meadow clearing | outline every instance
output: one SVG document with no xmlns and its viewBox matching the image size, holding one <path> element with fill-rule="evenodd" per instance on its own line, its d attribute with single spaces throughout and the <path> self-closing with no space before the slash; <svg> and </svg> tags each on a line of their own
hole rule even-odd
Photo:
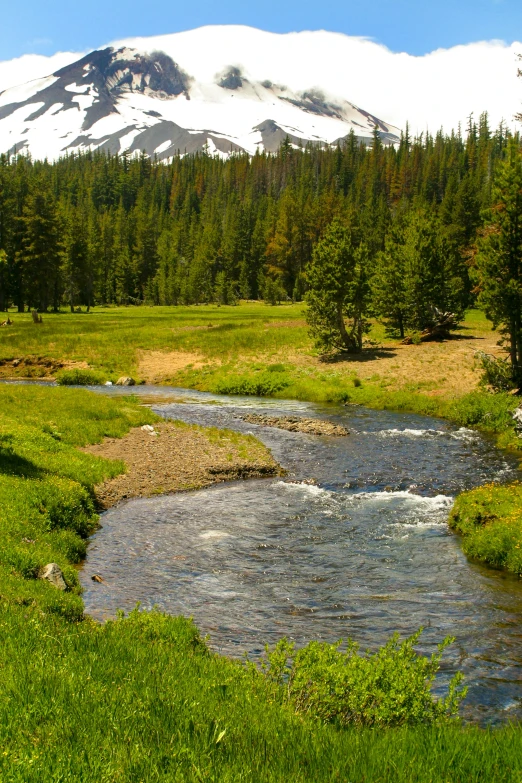
<svg viewBox="0 0 522 783">
<path fill-rule="evenodd" d="M 281 688 L 256 669 L 211 653 L 190 620 L 137 612 L 99 626 L 84 616 L 77 571 L 97 522 L 96 487 L 124 475 L 124 461 L 105 458 L 99 444 L 124 442 L 126 434 L 145 424 L 158 427 L 158 417 L 131 397 L 107 399 L 84 390 L 61 387 L 4 385 L 0 387 L 0 619 L 2 642 L 0 718 L 0 778 L 7 781 L 111 781 L 351 781 L 446 782 L 519 781 L 522 774 L 520 730 L 515 726 L 486 729 L 450 721 L 399 721 L 395 727 L 329 724 L 305 712 L 298 713 Z M 370 335 L 376 343 L 362 360 L 324 363 L 316 356 L 309 341 L 301 306 L 246 305 L 237 307 L 102 309 L 90 314 L 46 316 L 42 325 L 33 325 L 28 315 L 13 314 L 14 325 L 0 331 L 2 377 L 54 377 L 73 368 L 95 372 L 101 382 L 128 373 L 142 380 L 220 390 L 390 406 L 452 416 L 454 420 L 489 428 L 507 443 L 512 397 L 475 391 L 474 346 L 494 351 L 496 339 L 479 313 L 469 313 L 462 338 L 443 344 L 403 346 Z M 261 455 L 251 441 L 199 429 L 196 435 L 246 462 Z M 59 563 L 68 587 L 63 593 L 36 576 L 47 562 Z M 407 686 L 390 679 L 390 692 Z M 402 658 L 390 658 L 394 671 Z"/>
</svg>

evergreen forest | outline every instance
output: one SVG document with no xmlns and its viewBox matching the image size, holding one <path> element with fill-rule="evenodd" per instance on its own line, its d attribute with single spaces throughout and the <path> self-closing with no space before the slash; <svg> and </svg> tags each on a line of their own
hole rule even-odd
<svg viewBox="0 0 522 783">
<path fill-rule="evenodd" d="M 234 155 L 225 160 L 204 153 L 177 157 L 166 165 L 145 156 L 112 155 L 96 152 L 67 156 L 55 162 L 34 161 L 26 156 L 0 156 L 0 311 L 12 307 L 44 311 L 112 304 L 233 304 L 240 299 L 263 299 L 271 303 L 303 299 L 309 286 L 309 266 L 322 237 L 338 223 L 349 233 L 349 243 L 356 255 L 365 314 L 381 317 L 398 333 L 423 328 L 431 307 L 462 313 L 478 291 L 472 279 L 477 240 L 491 206 L 495 173 L 510 147 L 520 142 L 503 125 L 492 131 L 485 113 L 477 122 L 471 117 L 465 132 L 426 134 L 413 138 L 406 129 L 398 146 L 383 146 L 376 132 L 372 145 L 363 146 L 352 133 L 344 145 L 327 149 L 311 145 L 299 150 L 286 141 L 277 154 Z"/>
</svg>

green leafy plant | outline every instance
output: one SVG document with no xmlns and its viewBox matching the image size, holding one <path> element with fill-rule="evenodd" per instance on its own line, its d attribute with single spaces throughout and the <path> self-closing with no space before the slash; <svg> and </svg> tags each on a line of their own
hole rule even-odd
<svg viewBox="0 0 522 783">
<path fill-rule="evenodd" d="M 482 371 L 481 386 L 485 387 L 489 387 L 496 392 L 505 392 L 517 388 L 517 383 L 514 377 L 513 368 L 510 360 L 494 356 L 480 351 L 475 356 Z"/>
<path fill-rule="evenodd" d="M 395 633 L 386 644 L 374 654 L 361 655 L 357 644 L 348 639 L 345 652 L 341 648 L 341 642 L 334 644 L 312 642 L 297 652 L 286 638 L 281 640 L 271 652 L 267 647 L 267 662 L 264 666 L 267 677 L 281 687 L 284 701 L 290 703 L 298 713 L 310 715 L 325 723 L 332 723 L 342 727 L 353 725 L 381 727 L 441 723 L 456 717 L 459 704 L 468 690 L 462 685 L 463 675 L 457 672 L 450 681 L 446 697 L 438 699 L 431 694 L 431 687 L 439 670 L 443 651 L 455 640 L 449 636 L 439 644 L 436 652 L 429 657 L 417 654 L 414 649 L 423 628 L 402 642 Z"/>
<path fill-rule="evenodd" d="M 57 376 L 56 380 L 59 385 L 99 385 L 104 382 L 104 378 L 98 373 L 96 371 L 79 369 L 61 371 Z"/>
<path fill-rule="evenodd" d="M 226 378 L 220 379 L 215 383 L 212 389 L 215 393 L 224 394 L 251 395 L 258 396 L 269 396 L 281 391 L 290 385 L 290 379 L 280 372 L 268 370 L 257 374 L 230 376 Z"/>
</svg>

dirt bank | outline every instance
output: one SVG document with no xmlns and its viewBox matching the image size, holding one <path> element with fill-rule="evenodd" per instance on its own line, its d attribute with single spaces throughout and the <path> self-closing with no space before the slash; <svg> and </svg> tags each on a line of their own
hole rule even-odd
<svg viewBox="0 0 522 783">
<path fill-rule="evenodd" d="M 125 473 L 96 487 L 96 497 L 101 508 L 107 508 L 124 499 L 202 488 L 211 484 L 228 480 L 276 475 L 282 472 L 280 466 L 275 462 L 267 448 L 252 436 L 246 436 L 227 430 L 220 430 L 175 422 L 164 422 L 154 425 L 154 433 L 141 428 L 133 429 L 122 439 L 106 439 L 103 443 L 82 448 L 84 452 L 124 462 L 127 469 Z"/>
<path fill-rule="evenodd" d="M 83 361 L 56 360 L 43 356 L 32 356 L 28 355 L 12 359 L 0 359 L 0 379 L 5 380 L 54 380 L 57 372 L 64 369 L 70 370 L 75 369 L 88 369 L 89 365 Z"/>
</svg>

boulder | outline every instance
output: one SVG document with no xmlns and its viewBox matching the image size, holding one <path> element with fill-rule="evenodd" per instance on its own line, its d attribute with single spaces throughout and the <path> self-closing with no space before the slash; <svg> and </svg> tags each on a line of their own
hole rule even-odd
<svg viewBox="0 0 522 783">
<path fill-rule="evenodd" d="M 136 383 L 134 379 L 128 376 L 122 376 L 116 381 L 116 385 L 121 386 L 132 386 L 136 385 Z"/>
<path fill-rule="evenodd" d="M 141 428 L 142 431 L 147 433 L 151 435 L 155 435 L 157 434 L 153 426 L 149 425 L 143 425 Z"/>
<path fill-rule="evenodd" d="M 41 571 L 39 575 L 39 579 L 44 579 L 50 582 L 58 589 L 63 591 L 67 590 L 67 586 L 60 568 L 56 563 L 48 563 Z"/>
</svg>

